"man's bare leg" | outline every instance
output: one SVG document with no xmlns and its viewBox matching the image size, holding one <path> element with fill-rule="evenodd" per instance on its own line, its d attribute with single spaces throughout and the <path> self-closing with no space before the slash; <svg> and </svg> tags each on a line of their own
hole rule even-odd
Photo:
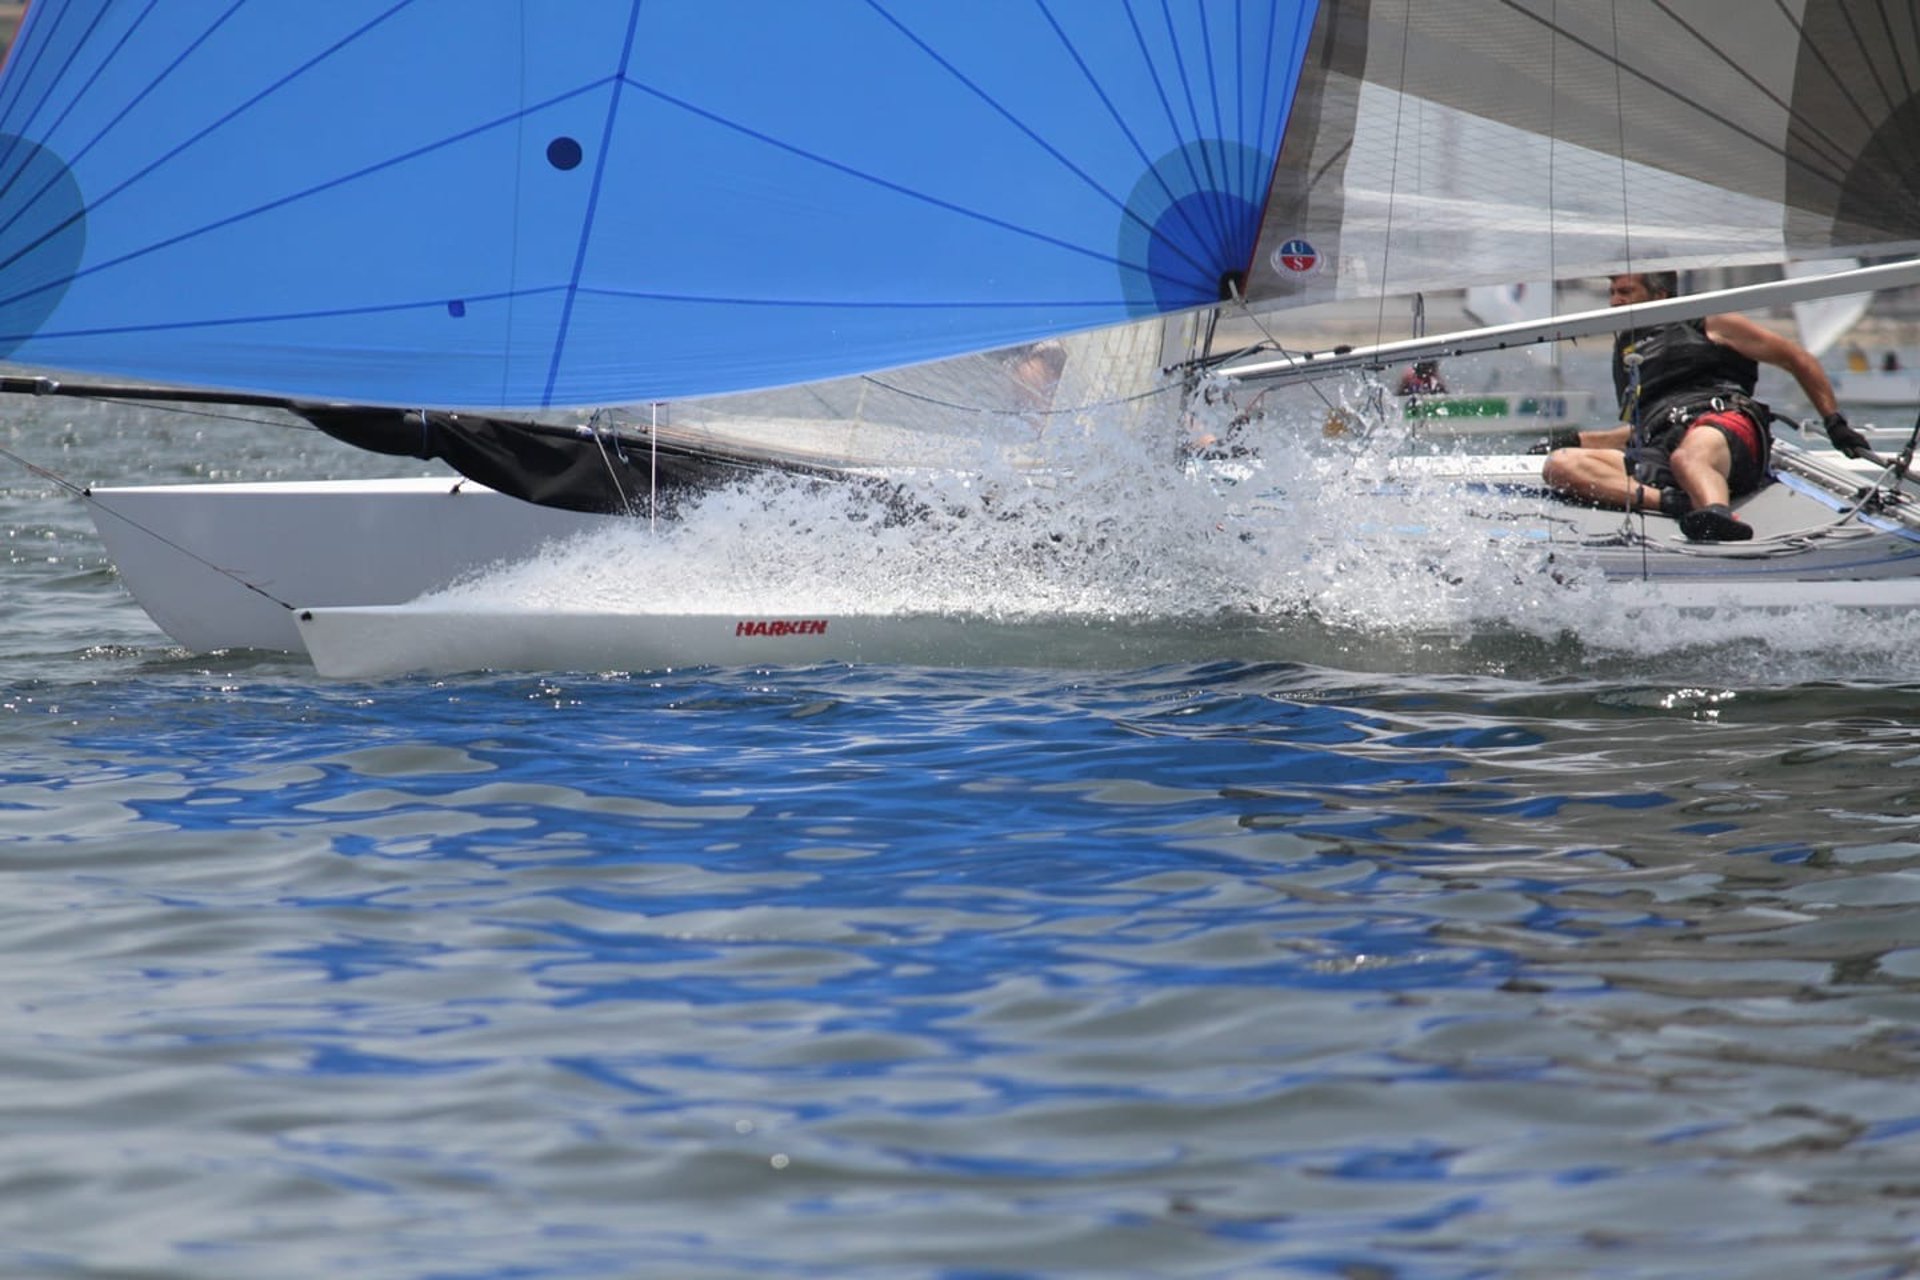
<svg viewBox="0 0 1920 1280">
<path fill-rule="evenodd" d="M 1631 510 L 1639 509 L 1660 510 L 1661 489 L 1634 481 L 1626 472 L 1624 451 L 1613 449 L 1568 448 L 1553 451 L 1543 464 L 1542 479 L 1549 487 L 1602 505 Z"/>
<path fill-rule="evenodd" d="M 1723 432 L 1710 427 L 1689 430 L 1671 456 L 1669 465 L 1679 486 L 1686 492 L 1696 508 L 1728 504 L 1730 500 L 1728 480 L 1732 463 L 1731 451 Z"/>
<path fill-rule="evenodd" d="M 1689 540 L 1713 542 L 1744 541 L 1753 538 L 1753 530 L 1731 513 L 1728 479 L 1732 462 L 1731 449 L 1721 430 L 1709 427 L 1695 427 L 1688 432 L 1670 457 L 1670 465 L 1677 482 L 1688 492 L 1694 507 L 1681 521 L 1682 531 Z"/>
</svg>

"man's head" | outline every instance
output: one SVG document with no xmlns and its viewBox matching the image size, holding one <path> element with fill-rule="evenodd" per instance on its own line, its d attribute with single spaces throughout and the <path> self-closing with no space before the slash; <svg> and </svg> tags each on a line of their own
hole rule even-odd
<svg viewBox="0 0 1920 1280">
<path fill-rule="evenodd" d="M 1650 273 L 1624 273 L 1610 277 L 1609 302 L 1611 306 L 1634 305 L 1674 297 L 1678 289 L 1678 275 L 1673 272 L 1654 272 Z"/>
</svg>

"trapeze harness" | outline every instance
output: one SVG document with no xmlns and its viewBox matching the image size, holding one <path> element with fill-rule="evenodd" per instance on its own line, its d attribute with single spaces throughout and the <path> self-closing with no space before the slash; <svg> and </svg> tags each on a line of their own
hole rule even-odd
<svg viewBox="0 0 1920 1280">
<path fill-rule="evenodd" d="M 1611 367 L 1622 420 L 1632 424 L 1625 457 L 1629 475 L 1645 484 L 1672 485 L 1669 457 L 1688 431 L 1697 425 L 1713 426 L 1744 444 L 1755 465 L 1749 474 L 1736 457 L 1730 484 L 1736 497 L 1764 483 L 1770 450 L 1772 410 L 1751 397 L 1758 378 L 1758 363 L 1707 336 L 1705 320 L 1693 320 L 1645 330 L 1630 330 L 1617 335 Z M 1637 368 L 1628 364 L 1629 355 L 1641 356 Z"/>
</svg>

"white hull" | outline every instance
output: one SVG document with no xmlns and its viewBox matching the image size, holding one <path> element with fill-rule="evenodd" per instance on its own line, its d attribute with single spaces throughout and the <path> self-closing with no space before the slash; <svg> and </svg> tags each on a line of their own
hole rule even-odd
<svg viewBox="0 0 1920 1280">
<path fill-rule="evenodd" d="M 350 679 L 488 670 L 639 671 L 699 666 L 762 667 L 855 663 L 936 667 L 1123 668 L 1162 662 L 1272 658 L 1255 629 L 1242 625 L 1230 641 L 1203 619 L 1157 625 L 1062 618 L 1011 621 L 962 615 L 836 616 L 802 619 L 746 619 L 731 615 L 670 615 L 548 608 L 524 610 L 436 601 L 383 606 L 319 608 L 299 612 L 299 632 L 319 674 Z M 1717 587 L 1695 583 L 1623 583 L 1612 588 L 1611 606 L 1629 615 L 1641 612 L 1779 611 L 1821 607 L 1896 613 L 1920 607 L 1920 578 L 1895 581 L 1780 582 Z M 807 634 L 742 632 L 775 621 L 810 626 Z"/>
<path fill-rule="evenodd" d="M 542 509 L 469 484 L 421 480 L 169 487 L 96 491 L 95 518 L 131 592 L 174 639 L 190 649 L 303 649 L 322 673 L 346 677 L 485 669 L 632 670 L 699 665 L 791 665 L 835 661 L 944 666 L 1102 666 L 1263 655 L 1257 625 L 1199 621 L 1112 622 L 1066 617 L 1013 620 L 972 616 L 673 614 L 484 606 L 454 598 L 414 599 L 496 562 L 525 558 L 545 543 L 603 528 L 612 518 Z M 1764 535 L 1754 543 L 1707 547 L 1684 543 L 1671 523 L 1651 517 L 1644 545 L 1617 542 L 1621 513 L 1569 507 L 1542 499 L 1543 538 L 1555 555 L 1598 565 L 1614 580 L 1618 607 L 1691 610 L 1817 606 L 1894 610 L 1920 608 L 1920 524 L 1905 505 L 1870 522 L 1848 521 L 1845 536 L 1805 539 L 1802 530 L 1835 522 L 1843 498 L 1872 477 L 1869 467 L 1782 446 L 1775 458 L 1785 478 L 1742 504 L 1742 515 Z M 1420 475 L 1524 490 L 1539 483 L 1538 456 L 1407 459 Z M 1755 555 L 1770 533 L 1783 540 L 1778 555 Z"/>
<path fill-rule="evenodd" d="M 831 662 L 943 667 L 1125 667 L 1246 655 L 1245 644 L 1226 639 L 1220 627 L 1199 620 L 1120 622 L 1062 617 L 1012 620 L 960 615 L 864 615 L 760 617 L 615 612 L 561 608 L 520 609 L 433 600 L 396 605 L 301 610 L 300 634 L 319 673 L 333 677 L 370 678 L 406 673 L 493 670 L 635 671 L 694 666 L 795 666 Z"/>
<path fill-rule="evenodd" d="M 585 532 L 611 519 L 534 506 L 466 481 L 418 479 L 184 485 L 94 489 L 89 503 L 98 531 L 127 588 L 165 633 L 194 652 L 239 648 L 298 651 L 303 647 L 292 616 L 294 607 L 402 602 L 497 562 L 523 558 L 543 543 Z"/>
</svg>

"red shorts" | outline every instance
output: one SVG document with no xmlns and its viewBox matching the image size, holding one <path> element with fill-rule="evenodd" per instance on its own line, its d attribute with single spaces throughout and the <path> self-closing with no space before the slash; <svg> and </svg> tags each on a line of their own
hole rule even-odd
<svg viewBox="0 0 1920 1280">
<path fill-rule="evenodd" d="M 1688 432 L 1705 426 L 1718 429 L 1728 442 L 1730 454 L 1729 487 L 1735 497 L 1757 488 L 1763 480 L 1766 451 L 1759 424 L 1747 414 L 1737 409 L 1708 410 L 1689 423 Z"/>
<path fill-rule="evenodd" d="M 1710 427 L 1720 432 L 1728 445 L 1730 462 L 1727 479 L 1731 496 L 1738 497 L 1758 489 L 1766 480 L 1766 463 L 1769 443 L 1759 424 L 1745 412 L 1735 409 L 1709 410 L 1690 420 L 1688 432 L 1700 427 Z M 1629 477 L 1642 483 L 1659 487 L 1669 487 L 1676 484 L 1670 465 L 1670 455 L 1667 449 L 1651 446 L 1630 446 L 1623 455 L 1623 463 Z M 1669 437 L 1676 447 L 1682 437 Z"/>
<path fill-rule="evenodd" d="M 1689 425 L 1689 430 L 1702 426 L 1712 426 L 1720 429 L 1733 440 L 1742 445 L 1751 453 L 1758 456 L 1761 446 L 1757 424 L 1746 414 L 1738 410 L 1723 410 L 1711 410 L 1696 417 Z"/>
<path fill-rule="evenodd" d="M 1708 425 L 1725 439 L 1728 462 L 1725 485 L 1735 498 L 1766 485 L 1766 441 L 1761 434 L 1761 424 L 1738 409 L 1710 409 L 1688 423 L 1688 433 Z M 1628 455 L 1625 473 L 1646 483 L 1664 487 L 1674 483 L 1666 449 L 1649 449 Z"/>
</svg>

